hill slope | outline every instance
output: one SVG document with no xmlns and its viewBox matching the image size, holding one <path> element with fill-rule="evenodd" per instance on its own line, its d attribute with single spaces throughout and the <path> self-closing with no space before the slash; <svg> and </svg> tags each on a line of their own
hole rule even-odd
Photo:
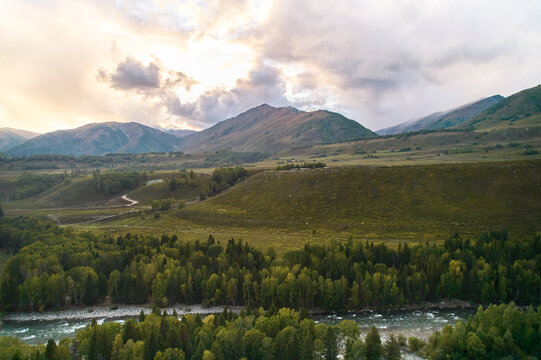
<svg viewBox="0 0 541 360">
<path fill-rule="evenodd" d="M 181 210 L 179 216 L 187 220 L 207 226 L 216 225 L 247 227 L 263 227 L 311 231 L 346 232 L 360 236 L 394 238 L 433 239 L 443 239 L 455 231 L 475 233 L 492 229 L 504 229 L 526 233 L 539 230 L 541 191 L 541 161 L 535 161 L 392 167 L 367 167 L 347 169 L 328 169 L 291 172 L 263 172 L 255 175 L 218 196 Z"/>
<path fill-rule="evenodd" d="M 158 126 L 156 129 L 160 130 L 160 131 L 174 135 L 180 138 L 190 135 L 198 131 L 193 130 L 185 129 L 166 129 Z"/>
<path fill-rule="evenodd" d="M 518 92 L 509 97 L 481 113 L 469 121 L 456 127 L 462 129 L 478 130 L 497 129 L 513 127 L 520 127 L 541 126 L 541 85 Z"/>
<path fill-rule="evenodd" d="M 367 138 L 377 136 L 375 134 L 358 123 L 339 114 L 326 111 L 305 112 L 291 107 L 277 108 L 264 104 L 247 111 L 235 117 L 218 123 L 210 128 L 190 135 L 182 139 L 181 150 L 192 153 L 223 150 L 244 151 L 273 152 L 321 143 L 332 143 L 356 139 Z"/>
<path fill-rule="evenodd" d="M 23 143 L 28 140 L 39 135 L 40 134 L 24 130 L 9 128 L 10 127 L 0 128 L 0 152 L 4 152 L 18 145 Z"/>
<path fill-rule="evenodd" d="M 425 130 L 445 129 L 455 126 L 471 119 L 487 109 L 497 104 L 505 98 L 500 95 L 495 95 L 446 111 L 436 112 L 420 119 L 403 123 L 395 126 L 376 131 L 380 135 L 386 135 L 410 132 L 414 131 Z"/>
<path fill-rule="evenodd" d="M 41 135 L 11 149 L 7 153 L 13 156 L 28 156 L 38 154 L 87 155 L 101 155 L 109 153 L 140 153 L 173 151 L 179 142 L 177 137 L 138 123 L 127 123 L 110 122 L 89 124 L 72 130 L 61 130 Z"/>
</svg>

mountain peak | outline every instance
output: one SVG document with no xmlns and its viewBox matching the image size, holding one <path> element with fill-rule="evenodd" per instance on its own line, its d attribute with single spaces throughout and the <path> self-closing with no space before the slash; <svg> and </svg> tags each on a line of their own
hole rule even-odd
<svg viewBox="0 0 541 360">
<path fill-rule="evenodd" d="M 266 104 L 261 104 L 234 117 L 218 123 L 210 128 L 185 137 L 180 149 L 186 152 L 196 153 L 222 150 L 245 151 L 276 152 L 296 147 L 301 147 L 324 143 L 332 143 L 376 136 L 373 132 L 354 121 L 346 118 L 339 114 L 321 110 L 310 112 L 305 112 L 290 106 L 277 108 Z"/>
<path fill-rule="evenodd" d="M 60 130 L 38 136 L 10 149 L 7 153 L 13 156 L 28 156 L 37 154 L 86 155 L 103 155 L 109 153 L 130 153 L 163 152 L 174 151 L 180 140 L 175 136 L 138 123 L 104 122 L 106 123 L 93 123 L 69 130 Z"/>
</svg>

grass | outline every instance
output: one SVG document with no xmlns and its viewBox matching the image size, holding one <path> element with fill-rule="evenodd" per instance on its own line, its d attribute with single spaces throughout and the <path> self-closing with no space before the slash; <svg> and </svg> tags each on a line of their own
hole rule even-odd
<svg viewBox="0 0 541 360">
<path fill-rule="evenodd" d="M 128 216 L 90 225 L 93 228 L 113 232 L 177 233 L 187 239 L 205 239 L 210 233 L 218 238 L 241 237 L 253 244 L 264 248 L 272 246 L 281 251 L 302 246 L 306 241 L 321 242 L 332 238 L 340 240 L 350 237 L 390 242 L 405 241 L 441 241 L 454 232 L 470 235 L 493 229 L 506 229 L 515 234 L 531 234 L 538 230 L 541 211 L 541 160 L 526 161 L 414 166 L 343 168 L 287 172 L 262 172 L 211 199 L 177 210 L 161 212 L 157 220 L 149 213 L 144 220 L 139 216 Z"/>
<path fill-rule="evenodd" d="M 535 148 L 541 148 L 541 127 L 527 129 L 523 128 L 481 132 L 436 132 L 404 134 L 367 140 L 360 140 L 337 144 L 321 145 L 301 149 L 297 149 L 278 154 L 264 161 L 255 164 L 256 167 L 271 169 L 281 164 L 294 163 L 301 163 L 305 161 L 321 161 L 332 167 L 375 165 L 423 165 L 449 163 L 509 161 L 526 159 L 523 153 L 525 146 L 531 145 Z M 518 147 L 508 147 L 508 143 L 517 143 Z M 412 149 L 409 151 L 400 151 L 405 149 Z"/>
</svg>

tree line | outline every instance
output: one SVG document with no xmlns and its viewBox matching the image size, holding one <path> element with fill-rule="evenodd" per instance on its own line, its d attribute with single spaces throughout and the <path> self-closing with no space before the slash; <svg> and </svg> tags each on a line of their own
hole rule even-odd
<svg viewBox="0 0 541 360">
<path fill-rule="evenodd" d="M 241 305 L 270 307 L 321 308 L 328 310 L 357 309 L 368 307 L 400 307 L 407 304 L 458 298 L 487 304 L 513 301 L 520 305 L 539 304 L 541 292 L 541 235 L 512 239 L 506 232 L 484 233 L 471 240 L 455 235 L 442 244 L 400 244 L 396 249 L 380 244 L 350 240 L 344 243 L 332 241 L 322 245 L 306 244 L 302 249 L 287 252 L 279 259 L 273 249 L 263 252 L 240 240 L 230 239 L 223 245 L 211 236 L 205 241 L 185 241 L 175 236 L 130 235 L 118 236 L 61 228 L 48 222 L 22 217 L 8 218 L 0 223 L 1 246 L 21 249 L 7 261 L 0 282 L 0 303 L 3 310 L 34 310 L 76 304 L 92 305 L 109 295 L 114 302 L 140 304 L 152 301 L 159 306 L 177 303 L 216 305 Z"/>
<path fill-rule="evenodd" d="M 415 337 L 391 336 L 383 343 L 377 329 L 373 326 L 362 340 L 359 325 L 351 320 L 343 320 L 336 326 L 315 322 L 305 314 L 286 308 L 270 310 L 246 308 L 236 314 L 226 309 L 221 313 L 212 314 L 203 318 L 199 315 L 187 314 L 181 317 L 176 314 L 161 313 L 156 309 L 150 314 L 141 313 L 138 319 L 128 319 L 124 323 L 110 322 L 98 325 L 95 320 L 84 329 L 78 331 L 74 339 L 63 339 L 57 344 L 52 338 L 46 345 L 30 346 L 14 338 L 0 338 L 0 360 L 26 359 L 47 360 L 85 359 L 92 360 L 106 359 L 119 360 L 131 359 L 144 360 L 302 360 L 334 360 L 340 357 L 346 360 L 397 360 L 408 349 L 430 359 L 533 359 L 541 356 L 541 307 L 535 310 L 531 307 L 522 311 L 512 304 L 492 305 L 485 309 L 480 307 L 475 315 L 471 316 L 464 322 L 460 320 L 454 325 L 448 325 L 443 330 L 432 335 L 426 344 Z"/>
<path fill-rule="evenodd" d="M 207 189 L 202 189 L 200 193 L 200 197 L 201 199 L 218 194 L 239 182 L 240 182 L 247 178 L 249 174 L 247 170 L 242 167 L 224 167 L 216 168 L 213 172 L 211 182 Z"/>
<path fill-rule="evenodd" d="M 0 360 L 19 358 L 61 360 L 85 358 L 89 360 L 107 359 L 118 360 L 130 359 L 151 360 L 235 360 L 239 359 L 252 360 L 291 360 L 336 359 L 341 354 L 347 359 L 399 359 L 401 349 L 405 344 L 405 340 L 393 336 L 383 344 L 376 328 L 370 330 L 364 341 L 360 337 L 360 330 L 358 324 L 351 320 L 344 320 L 336 326 L 317 323 L 293 310 L 285 308 L 272 311 L 265 311 L 261 308 L 254 310 L 248 308 L 237 315 L 227 309 L 220 313 L 209 315 L 202 319 L 200 315 L 187 314 L 179 318 L 176 313 L 170 314 L 155 312 L 147 315 L 141 314 L 139 319 L 128 319 L 123 325 L 113 321 L 99 325 L 94 321 L 84 329 L 79 331 L 74 339 L 63 339 L 57 344 L 51 339 L 46 346 L 26 346 L 20 342 L 0 338 L 0 344 L 4 341 L 7 346 L 0 353 Z"/>
<path fill-rule="evenodd" d="M 118 194 L 125 190 L 129 190 L 134 189 L 142 185 L 146 182 L 146 173 L 130 172 L 101 172 L 100 169 L 96 169 L 93 173 L 93 185 L 96 191 L 107 196 Z"/>
<path fill-rule="evenodd" d="M 305 162 L 302 164 L 294 164 L 290 163 L 290 164 L 279 165 L 274 169 L 277 171 L 289 170 L 294 169 L 299 169 L 303 168 L 308 169 L 325 168 L 326 164 L 322 162 Z"/>
</svg>

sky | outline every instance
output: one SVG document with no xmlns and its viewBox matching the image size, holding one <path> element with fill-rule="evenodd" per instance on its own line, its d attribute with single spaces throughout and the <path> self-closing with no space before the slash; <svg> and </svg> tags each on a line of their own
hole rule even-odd
<svg viewBox="0 0 541 360">
<path fill-rule="evenodd" d="M 541 1 L 461 0 L 351 0 L 216 0 L 212 1 L 122 0 L 0 0 L 0 125 L 39 132 L 73 128 L 92 122 L 133 121 L 166 128 L 203 129 L 263 103 L 275 106 L 292 106 L 308 111 L 323 109 L 339 112 L 374 131 L 495 94 L 506 96 L 541 83 Z"/>
</svg>

